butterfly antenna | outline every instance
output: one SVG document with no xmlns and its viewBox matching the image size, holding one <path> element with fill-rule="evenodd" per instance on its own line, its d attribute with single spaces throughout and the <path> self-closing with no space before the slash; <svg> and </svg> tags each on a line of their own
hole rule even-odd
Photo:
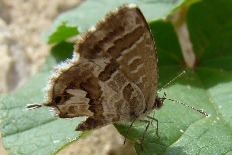
<svg viewBox="0 0 232 155">
<path fill-rule="evenodd" d="M 205 116 L 209 116 L 205 111 L 197 109 L 182 102 L 167 98 L 166 99 L 166 94 L 164 91 L 164 95 L 163 98 L 167 100 L 171 100 L 170 101 L 178 103 L 183 105 L 196 111 L 204 115 Z M 175 80 L 180 77 L 184 75 L 185 73 L 185 71 L 184 71 L 178 75 L 170 81 L 160 89 L 157 93 L 157 95 L 166 87 Z"/>
<path fill-rule="evenodd" d="M 185 71 L 184 71 L 178 75 L 170 81 L 160 89 L 157 93 L 157 95 L 166 87 L 175 80 L 180 77 L 184 75 L 185 73 Z"/>
<path fill-rule="evenodd" d="M 205 111 L 197 109 L 182 102 L 177 101 L 172 99 L 166 98 L 164 99 L 169 100 L 183 105 L 196 111 L 197 111 L 205 116 L 209 116 Z"/>
</svg>

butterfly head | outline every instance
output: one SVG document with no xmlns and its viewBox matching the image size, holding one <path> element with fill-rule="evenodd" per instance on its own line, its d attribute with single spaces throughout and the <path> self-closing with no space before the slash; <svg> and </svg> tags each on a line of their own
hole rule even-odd
<svg viewBox="0 0 232 155">
<path fill-rule="evenodd" d="M 166 95 L 165 92 L 163 97 L 159 97 L 157 94 L 155 101 L 153 109 L 159 109 L 163 106 L 163 102 L 164 102 L 166 98 L 165 97 Z"/>
</svg>

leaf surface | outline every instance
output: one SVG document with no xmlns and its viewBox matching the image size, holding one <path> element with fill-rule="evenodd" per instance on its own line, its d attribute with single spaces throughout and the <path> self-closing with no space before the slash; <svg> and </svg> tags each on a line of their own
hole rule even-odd
<svg viewBox="0 0 232 155">
<path fill-rule="evenodd" d="M 232 146 L 232 131 L 231 127 L 232 105 L 232 69 L 232 46 L 231 42 L 232 24 L 230 9 L 232 5 L 230 0 L 220 1 L 212 0 L 210 1 L 201 1 L 195 4 L 190 5 L 186 18 L 192 44 L 197 57 L 197 62 L 194 69 L 187 68 L 183 59 L 177 36 L 171 23 L 160 20 L 150 22 L 150 26 L 155 39 L 159 62 L 159 88 L 160 88 L 184 70 L 187 72 L 184 76 L 178 79 L 165 89 L 168 98 L 175 99 L 200 109 L 203 109 L 211 115 L 206 117 L 179 104 L 167 101 L 162 109 L 155 112 L 155 118 L 159 120 L 159 139 L 156 135 L 156 124 L 154 121 L 147 132 L 144 143 L 144 151 L 142 151 L 139 144 L 135 142 L 135 147 L 138 154 L 213 154 L 231 154 Z M 56 64 L 66 59 L 71 57 L 74 45 L 63 41 L 70 37 L 84 31 L 103 17 L 105 13 L 119 5 L 129 1 L 113 1 L 109 2 L 106 0 L 96 1 L 90 0 L 75 9 L 63 14 L 57 18 L 52 29 L 44 35 L 45 39 L 50 43 L 59 43 L 52 48 L 52 54 L 48 58 L 44 67 L 22 87 L 12 94 L 1 96 L 0 103 L 1 131 L 5 148 L 10 150 L 10 154 L 53 154 L 80 137 L 82 133 L 74 131 L 75 127 L 84 118 L 66 119 L 61 119 L 53 117 L 53 113 L 46 108 L 42 108 L 31 111 L 25 109 L 27 104 L 43 102 L 43 95 L 42 90 L 46 85 L 46 80 L 49 76 L 51 71 Z M 133 1 L 138 4 L 148 20 L 165 18 L 181 5 L 183 1 L 157 1 Z M 140 140 L 145 128 L 144 123 L 136 123 L 129 132 L 128 138 L 138 142 Z M 124 135 L 130 123 L 127 125 L 116 125 L 117 129 Z M 64 34 L 67 28 L 69 33 Z"/>
</svg>

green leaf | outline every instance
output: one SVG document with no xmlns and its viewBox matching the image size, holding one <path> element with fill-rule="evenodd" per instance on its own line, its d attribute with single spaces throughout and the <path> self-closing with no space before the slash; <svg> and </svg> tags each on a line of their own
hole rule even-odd
<svg viewBox="0 0 232 155">
<path fill-rule="evenodd" d="M 68 26 L 63 22 L 56 30 L 57 31 L 53 32 L 51 36 L 49 36 L 49 40 L 46 41 L 49 43 L 49 44 L 57 42 L 59 42 L 63 41 L 68 38 L 76 35 L 79 33 L 76 27 L 72 27 Z M 48 35 L 47 37 L 45 33 L 43 37 L 46 39 L 48 38 Z"/>
<path fill-rule="evenodd" d="M 156 0 L 152 1 L 140 0 L 119 0 L 115 1 L 103 0 L 95 1 L 97 0 L 89 0 L 72 10 L 66 12 L 62 14 L 55 20 L 51 30 L 43 34 L 43 38 L 49 43 L 64 41 L 60 39 L 66 39 L 65 36 L 66 38 L 66 33 L 70 31 L 69 36 L 73 36 L 77 34 L 77 32 L 73 30 L 72 31 L 69 29 L 73 29 L 76 27 L 78 30 L 78 32 L 83 32 L 85 31 L 104 17 L 106 13 L 110 11 L 115 10 L 116 7 L 126 3 L 133 3 L 138 5 L 142 11 L 145 16 L 147 20 L 162 19 L 167 17 L 170 13 L 184 2 L 184 0 L 166 1 L 162 1 Z M 192 0 L 190 1 L 194 1 L 196 0 Z M 61 37 L 64 35 L 65 37 Z M 57 35 L 55 34 L 58 33 Z"/>
<path fill-rule="evenodd" d="M 75 128 L 82 118 L 78 118 L 67 120 L 54 117 L 52 113 L 47 108 L 43 108 L 32 110 L 26 110 L 26 105 L 33 103 L 43 103 L 43 94 L 41 90 L 46 86 L 46 80 L 54 66 L 59 62 L 66 59 L 72 55 L 73 48 L 73 44 L 63 42 L 52 48 L 52 55 L 48 57 L 47 61 L 44 67 L 32 78 L 22 87 L 12 94 L 6 95 L 1 96 L 0 101 L 0 116 L 2 120 L 1 127 L 1 131 L 4 145 L 6 149 L 10 149 L 10 154 L 31 154 L 52 154 L 56 152 L 63 147 L 69 143 L 77 139 L 82 133 L 74 131 Z"/>
<path fill-rule="evenodd" d="M 219 0 L 215 0 L 211 1 L 205 1 L 201 5 L 197 4 L 192 6 L 189 11 L 187 15 L 187 20 L 190 33 L 191 41 L 192 39 L 194 49 L 198 60 L 197 65 L 204 67 L 217 69 L 221 69 L 231 71 L 232 67 L 231 54 L 232 29 L 231 31 L 232 24 L 231 19 L 232 21 L 231 6 L 231 1 L 229 0 L 217 1 Z M 217 6 L 224 7 L 219 9 Z"/>
<path fill-rule="evenodd" d="M 156 135 L 156 123 L 153 123 L 147 132 L 144 145 L 144 151 L 141 150 L 141 146 L 135 142 L 135 147 L 138 154 L 144 155 L 157 154 L 231 154 L 232 150 L 232 112 L 232 94 L 232 43 L 232 18 L 231 13 L 232 1 L 215 1 L 210 0 L 196 3 L 190 7 L 186 17 L 191 39 L 197 58 L 197 62 L 193 69 L 185 68 L 183 63 L 183 59 L 180 55 L 180 48 L 177 38 L 174 34 L 174 30 L 169 22 L 156 21 L 150 24 L 151 29 L 155 38 L 159 60 L 159 83 L 163 83 L 161 87 L 174 77 L 183 70 L 187 72 L 184 76 L 178 79 L 165 89 L 168 98 L 174 99 L 180 101 L 197 108 L 203 109 L 211 115 L 206 117 L 183 106 L 169 101 L 165 101 L 165 105 L 161 110 L 155 111 L 155 118 L 159 120 L 159 139 Z M 136 141 L 140 140 L 145 129 L 145 125 L 138 123 L 130 130 L 128 137 Z M 124 135 L 125 135 L 129 125 L 117 125 L 117 129 Z"/>
<path fill-rule="evenodd" d="M 200 109 L 203 109 L 210 114 L 210 117 L 205 117 L 198 113 L 177 103 L 166 101 L 164 106 L 161 110 L 155 111 L 155 118 L 159 120 L 159 139 L 156 135 L 156 124 L 155 120 L 148 130 L 144 142 L 144 151 L 141 150 L 141 146 L 135 141 L 135 148 L 138 154 L 230 154 L 232 149 L 231 124 L 232 85 L 231 58 L 232 60 L 231 27 L 231 15 L 229 14 L 232 3 L 228 0 L 212 0 L 199 2 L 190 6 L 187 16 L 187 22 L 191 39 L 197 58 L 197 63 L 193 69 L 186 68 L 185 66 L 177 36 L 171 23 L 160 20 L 149 23 L 155 39 L 159 62 L 159 86 L 160 88 L 184 70 L 187 72 L 184 76 L 173 82 L 169 87 L 164 90 L 169 98 L 177 100 Z M 53 43 L 60 42 L 56 46 L 52 48 L 52 55 L 48 57 L 46 64 L 40 71 L 21 88 L 12 94 L 8 95 L 2 95 L 0 99 L 0 105 L 1 131 L 5 148 L 10 150 L 10 154 L 53 154 L 73 141 L 79 138 L 83 133 L 74 131 L 75 127 L 84 118 L 66 119 L 55 118 L 51 112 L 47 108 L 43 108 L 32 110 L 24 110 L 27 104 L 43 102 L 43 95 L 41 90 L 45 87 L 47 78 L 55 65 L 60 62 L 71 56 L 73 49 L 73 44 L 67 43 L 62 41 L 88 28 L 102 18 L 106 12 L 113 9 L 120 4 L 127 1 L 113 1 L 103 0 L 99 1 L 89 0 L 77 8 L 61 15 L 56 21 L 51 31 L 47 32 L 47 38 L 48 42 Z M 153 1 L 146 0 L 142 1 L 133 1 L 138 4 L 148 20 L 155 19 L 165 18 L 177 8 L 184 1 Z M 135 123 L 129 133 L 128 138 L 139 142 L 145 129 L 145 123 Z M 131 122 L 126 125 L 117 124 L 116 127 L 124 136 Z M 64 36 L 65 31 L 70 32 Z"/>
</svg>

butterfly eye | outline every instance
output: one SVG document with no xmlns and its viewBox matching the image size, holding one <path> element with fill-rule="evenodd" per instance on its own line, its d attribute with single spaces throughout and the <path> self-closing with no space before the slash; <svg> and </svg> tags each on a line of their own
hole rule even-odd
<svg viewBox="0 0 232 155">
<path fill-rule="evenodd" d="M 55 98 L 55 103 L 58 104 L 61 102 L 62 98 L 62 96 L 58 96 L 56 97 Z"/>
</svg>

